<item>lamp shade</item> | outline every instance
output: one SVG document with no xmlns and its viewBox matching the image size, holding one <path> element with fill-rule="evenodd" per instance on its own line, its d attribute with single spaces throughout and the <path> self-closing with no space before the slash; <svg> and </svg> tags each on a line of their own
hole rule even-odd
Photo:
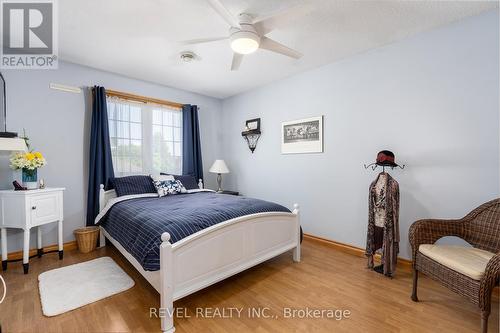
<svg viewBox="0 0 500 333">
<path fill-rule="evenodd" d="M 215 160 L 215 161 L 209 170 L 209 172 L 214 173 L 221 174 L 225 174 L 230 172 L 227 166 L 224 161 L 225 160 Z"/>
<path fill-rule="evenodd" d="M 26 149 L 26 144 L 24 140 L 20 138 L 0 138 L 0 151 L 25 151 Z"/>
</svg>

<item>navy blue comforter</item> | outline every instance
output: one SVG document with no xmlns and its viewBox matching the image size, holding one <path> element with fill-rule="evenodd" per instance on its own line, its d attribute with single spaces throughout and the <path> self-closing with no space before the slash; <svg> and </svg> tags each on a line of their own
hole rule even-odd
<svg viewBox="0 0 500 333">
<path fill-rule="evenodd" d="M 122 201 L 113 205 L 99 224 L 131 254 L 135 257 L 145 270 L 159 270 L 160 261 L 159 256 L 159 247 L 161 243 L 161 234 L 167 231 L 171 236 L 171 243 L 174 243 L 188 236 L 211 226 L 234 218 L 256 213 L 267 212 L 291 212 L 286 208 L 277 204 L 261 200 L 244 197 L 207 192 L 173 195 L 160 198 L 139 198 Z"/>
</svg>

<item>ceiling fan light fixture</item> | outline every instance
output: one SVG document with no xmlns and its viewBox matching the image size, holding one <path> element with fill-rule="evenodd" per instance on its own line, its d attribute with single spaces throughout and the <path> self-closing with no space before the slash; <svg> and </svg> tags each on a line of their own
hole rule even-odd
<svg viewBox="0 0 500 333">
<path fill-rule="evenodd" d="M 231 35 L 231 47 L 234 52 L 241 54 L 249 54 L 255 52 L 259 47 L 260 39 L 258 35 L 252 32 L 248 31 L 239 31 Z"/>
</svg>

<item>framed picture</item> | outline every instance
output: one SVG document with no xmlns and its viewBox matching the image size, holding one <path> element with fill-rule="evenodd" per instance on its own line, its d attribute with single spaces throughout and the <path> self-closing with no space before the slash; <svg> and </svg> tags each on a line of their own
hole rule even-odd
<svg viewBox="0 0 500 333">
<path fill-rule="evenodd" d="M 248 129 L 249 130 L 256 130 L 260 131 L 260 123 L 261 119 L 259 118 L 255 118 L 257 119 L 251 119 L 246 121 L 246 126 Z"/>
<path fill-rule="evenodd" d="M 282 141 L 281 148 L 282 154 L 305 153 L 319 153 L 323 152 L 323 116 L 315 117 L 285 122 L 282 123 Z"/>
</svg>

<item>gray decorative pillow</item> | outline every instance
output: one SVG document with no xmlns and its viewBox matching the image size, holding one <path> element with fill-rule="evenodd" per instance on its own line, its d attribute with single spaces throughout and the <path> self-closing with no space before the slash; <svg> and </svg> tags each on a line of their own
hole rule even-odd
<svg viewBox="0 0 500 333">
<path fill-rule="evenodd" d="M 187 191 L 179 180 L 153 180 L 153 183 L 157 191 L 159 197 L 162 197 L 168 195 L 174 195 L 180 193 L 186 193 Z"/>
</svg>

